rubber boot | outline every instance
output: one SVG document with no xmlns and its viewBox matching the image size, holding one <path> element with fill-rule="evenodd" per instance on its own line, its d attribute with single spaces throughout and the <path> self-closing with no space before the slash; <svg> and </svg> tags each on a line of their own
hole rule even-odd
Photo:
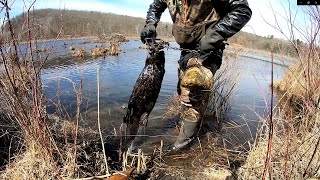
<svg viewBox="0 0 320 180">
<path fill-rule="evenodd" d="M 174 144 L 172 148 L 173 151 L 179 151 L 183 149 L 189 144 L 191 143 L 194 138 L 193 136 L 195 133 L 197 128 L 198 122 L 193 122 L 185 120 L 183 120 L 182 123 L 180 130 L 180 132 L 175 143 Z"/>
</svg>

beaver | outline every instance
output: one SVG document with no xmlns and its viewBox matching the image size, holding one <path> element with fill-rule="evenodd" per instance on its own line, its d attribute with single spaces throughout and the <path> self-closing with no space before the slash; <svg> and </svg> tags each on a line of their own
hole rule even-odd
<svg viewBox="0 0 320 180">
<path fill-rule="evenodd" d="M 150 52 L 147 57 L 145 65 L 136 82 L 133 88 L 133 90 L 129 100 L 128 105 L 127 111 L 123 119 L 123 123 L 127 124 L 127 133 L 131 136 L 126 139 L 131 141 L 135 140 L 134 135 L 140 134 L 141 129 L 146 126 L 148 121 L 148 117 L 150 113 L 154 107 L 160 92 L 161 86 L 165 72 L 165 55 L 163 51 L 157 51 L 155 52 Z"/>
</svg>

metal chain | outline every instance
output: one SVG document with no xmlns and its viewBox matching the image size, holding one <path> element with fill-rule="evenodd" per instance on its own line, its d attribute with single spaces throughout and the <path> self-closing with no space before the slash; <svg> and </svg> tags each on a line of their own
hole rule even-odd
<svg viewBox="0 0 320 180">
<path fill-rule="evenodd" d="M 158 51 L 165 48 L 168 49 L 176 50 L 180 51 L 184 51 L 190 53 L 194 53 L 194 54 L 202 52 L 199 50 L 194 50 L 182 48 L 174 47 L 170 46 L 169 42 L 167 42 L 161 39 L 156 39 L 146 38 L 146 41 L 151 43 L 147 43 L 147 46 L 148 44 L 150 50 L 153 51 L 151 50 L 156 50 Z"/>
<path fill-rule="evenodd" d="M 176 50 L 180 51 L 184 51 L 189 53 L 198 54 L 196 53 L 201 53 L 201 50 L 189 49 L 174 47 L 170 46 L 169 42 L 167 42 L 161 39 L 149 38 L 145 38 L 146 42 L 147 42 L 146 44 L 149 48 L 150 51 L 158 51 L 165 48 L 168 49 Z M 228 42 L 225 41 L 221 42 L 225 45 L 229 45 Z M 214 51 L 210 51 L 210 53 L 215 53 Z"/>
<path fill-rule="evenodd" d="M 199 50 L 194 50 L 182 48 L 174 47 L 172 47 L 168 44 L 169 45 L 165 46 L 167 49 L 171 49 L 181 51 L 189 52 L 190 53 L 195 53 L 193 54 L 198 53 L 202 52 Z"/>
</svg>

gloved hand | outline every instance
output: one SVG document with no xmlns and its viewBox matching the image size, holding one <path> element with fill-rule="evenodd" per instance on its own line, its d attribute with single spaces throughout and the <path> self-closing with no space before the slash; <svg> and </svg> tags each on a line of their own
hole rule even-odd
<svg viewBox="0 0 320 180">
<path fill-rule="evenodd" d="M 146 43 L 146 38 L 155 38 L 157 34 L 156 32 L 156 28 L 155 25 L 151 24 L 146 24 L 142 30 L 140 36 L 142 43 L 146 44 L 144 43 Z"/>
<path fill-rule="evenodd" d="M 197 50 L 200 50 L 199 56 L 200 57 L 198 58 L 203 60 L 202 65 L 210 69 L 213 65 L 214 64 L 218 66 L 218 68 L 220 67 L 222 62 L 222 57 L 223 51 L 225 48 L 226 43 L 221 40 L 217 41 L 214 41 L 214 39 L 211 39 L 206 36 L 205 36 L 201 39 L 200 43 L 200 47 L 197 48 Z"/>
<path fill-rule="evenodd" d="M 209 35 L 207 34 L 202 37 L 200 41 L 200 50 L 203 52 L 207 53 L 211 52 L 215 53 L 217 51 L 221 49 L 224 50 L 225 46 L 224 42 L 223 44 L 224 38 L 222 36 L 217 33 L 212 33 Z"/>
</svg>

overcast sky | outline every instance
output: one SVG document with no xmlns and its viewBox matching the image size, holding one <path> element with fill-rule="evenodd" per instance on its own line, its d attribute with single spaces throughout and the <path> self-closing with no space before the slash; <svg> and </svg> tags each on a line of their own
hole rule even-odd
<svg viewBox="0 0 320 180">
<path fill-rule="evenodd" d="M 286 17 L 289 10 L 289 3 L 292 12 L 296 12 L 298 10 L 295 20 L 299 26 L 304 27 L 304 17 L 302 11 L 297 9 L 296 0 L 248 0 L 250 7 L 253 12 L 252 18 L 247 25 L 243 30 L 247 32 L 253 33 L 264 36 L 273 35 L 280 38 L 285 38 L 284 36 L 269 25 L 266 22 L 273 25 L 275 24 L 274 15 L 272 9 L 276 12 L 276 15 L 279 20 L 280 24 L 284 30 L 284 33 L 288 36 L 287 24 L 282 17 Z M 50 8 L 61 9 L 65 8 L 66 9 L 83 10 L 105 12 L 109 12 L 117 14 L 126 15 L 145 18 L 149 6 L 153 0 L 36 0 L 36 9 Z M 12 7 L 12 14 L 15 15 L 22 13 L 25 10 L 23 0 L 16 0 Z M 161 21 L 167 22 L 171 22 L 171 19 L 167 10 L 162 16 Z M 24 0 L 27 6 L 33 1 L 31 0 Z"/>
</svg>

